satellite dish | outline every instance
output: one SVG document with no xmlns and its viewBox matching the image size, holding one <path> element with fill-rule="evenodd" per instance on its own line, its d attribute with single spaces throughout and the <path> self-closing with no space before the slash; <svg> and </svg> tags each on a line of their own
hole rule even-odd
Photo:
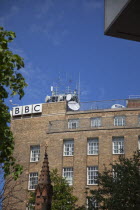
<svg viewBox="0 0 140 210">
<path fill-rule="evenodd" d="M 59 95 L 58 97 L 58 101 L 63 101 L 63 95 Z"/>
<path fill-rule="evenodd" d="M 66 96 L 66 100 L 69 101 L 71 100 L 72 96 L 73 95 L 69 94 Z"/>
<path fill-rule="evenodd" d="M 125 106 L 119 104 L 115 104 L 111 106 L 112 110 L 114 108 L 125 108 Z"/>
<path fill-rule="evenodd" d="M 50 96 L 46 96 L 45 101 L 45 102 L 49 102 L 50 100 Z"/>
<path fill-rule="evenodd" d="M 76 111 L 80 109 L 80 106 L 77 102 L 73 101 L 69 101 L 68 104 L 69 109 Z"/>
</svg>

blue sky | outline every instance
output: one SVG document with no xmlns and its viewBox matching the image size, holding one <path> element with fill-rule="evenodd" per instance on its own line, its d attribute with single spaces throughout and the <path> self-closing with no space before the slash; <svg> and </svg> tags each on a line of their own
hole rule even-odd
<svg viewBox="0 0 140 210">
<path fill-rule="evenodd" d="M 54 84 L 60 87 L 67 87 L 68 85 L 75 89 L 80 74 L 81 86 L 81 101 L 90 101 L 128 98 L 129 95 L 139 95 L 140 93 L 139 79 L 140 75 L 140 43 L 116 38 L 109 37 L 104 35 L 104 9 L 103 0 L 1 0 L 0 23 L 7 30 L 15 31 L 17 37 L 11 45 L 13 52 L 18 54 L 24 58 L 25 66 L 22 72 L 29 86 L 25 90 L 25 97 L 19 102 L 16 97 L 13 102 L 21 105 L 39 103 L 44 103 L 44 99 L 46 95 L 50 95 L 50 86 Z"/>
</svg>

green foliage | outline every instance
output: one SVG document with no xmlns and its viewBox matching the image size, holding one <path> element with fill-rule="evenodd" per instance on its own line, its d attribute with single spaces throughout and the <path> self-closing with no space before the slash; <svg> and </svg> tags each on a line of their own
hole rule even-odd
<svg viewBox="0 0 140 210">
<path fill-rule="evenodd" d="M 22 171 L 22 167 L 18 164 L 16 164 L 16 160 L 13 156 L 14 145 L 14 141 L 12 133 L 8 125 L 10 122 L 10 117 L 9 108 L 5 103 L 5 98 L 6 100 L 9 96 L 13 96 L 17 94 L 18 94 L 20 99 L 24 96 L 24 90 L 23 90 L 27 85 L 24 78 L 23 77 L 19 72 L 20 69 L 24 67 L 23 57 L 22 59 L 18 54 L 13 54 L 9 49 L 8 44 L 13 41 L 16 36 L 14 32 L 4 30 L 4 28 L 0 27 L 0 163 L 2 166 L 6 177 L 10 172 L 10 168 L 14 169 L 13 173 L 15 180 Z"/>
<path fill-rule="evenodd" d="M 75 209 L 75 204 L 77 200 L 77 198 L 76 197 L 72 195 L 73 188 L 69 186 L 67 182 L 63 177 L 59 176 L 56 169 L 51 172 L 51 179 L 53 187 L 53 191 L 52 206 L 52 210 L 62 210 L 60 209 L 70 210 Z"/>
<path fill-rule="evenodd" d="M 29 200 L 28 207 L 31 207 L 29 208 L 34 210 L 35 209 L 34 204 L 35 206 L 35 192 L 30 192 L 30 196 Z"/>
<path fill-rule="evenodd" d="M 51 173 L 51 180 L 53 187 L 52 207 L 52 210 L 85 210 L 87 209 L 83 206 L 81 207 L 77 207 L 76 205 L 77 197 L 73 196 L 72 193 L 73 189 L 72 187 L 68 185 L 67 181 L 62 177 L 59 175 L 58 174 L 57 169 L 54 169 Z M 28 205 L 29 206 L 34 209 L 33 205 L 35 204 L 35 192 L 31 192 L 30 195 L 30 197 Z"/>
<path fill-rule="evenodd" d="M 91 196 L 88 196 L 89 202 L 92 207 L 92 199 L 96 200 L 100 205 L 100 209 L 117 210 L 123 209 L 123 210 L 127 209 L 129 210 L 136 209 L 140 209 L 140 151 L 136 151 L 131 159 L 123 157 L 125 156 L 120 156 L 119 158 L 119 162 L 114 163 L 116 164 L 111 164 L 111 170 L 107 170 L 106 167 L 102 174 L 99 174 L 98 180 L 99 188 L 96 190 L 91 190 L 90 192 Z"/>
</svg>

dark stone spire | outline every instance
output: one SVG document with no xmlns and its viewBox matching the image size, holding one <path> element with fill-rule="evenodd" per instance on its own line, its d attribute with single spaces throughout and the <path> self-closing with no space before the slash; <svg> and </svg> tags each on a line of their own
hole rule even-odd
<svg viewBox="0 0 140 210">
<path fill-rule="evenodd" d="M 45 149 L 45 154 L 42 168 L 40 176 L 37 187 L 36 188 L 35 194 L 36 194 L 35 206 L 35 210 L 51 210 L 52 195 L 53 193 L 51 182 L 50 176 L 49 165 L 47 151 L 47 145 Z"/>
</svg>

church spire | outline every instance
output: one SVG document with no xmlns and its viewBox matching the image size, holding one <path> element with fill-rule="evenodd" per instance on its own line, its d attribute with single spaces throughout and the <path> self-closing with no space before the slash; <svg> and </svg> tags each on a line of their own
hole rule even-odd
<svg viewBox="0 0 140 210">
<path fill-rule="evenodd" d="M 36 194 L 35 206 L 35 210 L 51 210 L 51 205 L 52 197 L 53 191 L 52 193 L 52 188 L 50 176 L 49 165 L 47 151 L 47 145 L 45 148 L 45 154 L 44 159 L 40 176 L 37 187 L 36 188 L 35 194 Z"/>
</svg>

